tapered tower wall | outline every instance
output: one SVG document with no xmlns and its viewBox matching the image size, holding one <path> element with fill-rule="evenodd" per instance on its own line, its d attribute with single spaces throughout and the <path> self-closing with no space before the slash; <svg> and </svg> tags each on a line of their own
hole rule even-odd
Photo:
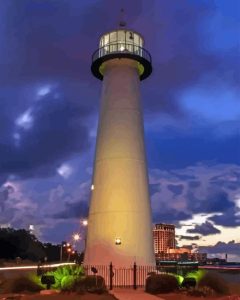
<svg viewBox="0 0 240 300">
<path fill-rule="evenodd" d="M 140 83 L 138 69 L 138 62 L 127 58 L 117 58 L 106 61 L 103 66 L 104 74 L 101 101 L 101 109 L 98 130 L 93 179 L 92 183 L 94 187 L 91 196 L 88 224 L 88 230 L 84 264 L 105 265 L 111 262 L 116 266 L 129 266 L 135 263 L 145 265 L 155 265 L 152 234 L 151 211 L 150 207 L 144 138 L 143 121 L 140 100 Z M 120 245 L 115 244 L 116 237 L 122 241 Z"/>
</svg>

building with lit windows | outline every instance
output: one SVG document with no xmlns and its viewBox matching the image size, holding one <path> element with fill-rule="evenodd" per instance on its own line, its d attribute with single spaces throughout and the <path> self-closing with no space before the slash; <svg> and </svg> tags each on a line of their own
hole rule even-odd
<svg viewBox="0 0 240 300">
<path fill-rule="evenodd" d="M 161 253 L 162 252 L 166 253 L 167 252 L 169 248 L 175 248 L 176 244 L 175 239 L 175 226 L 173 225 L 165 224 L 161 223 L 155 225 L 153 230 L 154 250 L 155 254 Z"/>
</svg>

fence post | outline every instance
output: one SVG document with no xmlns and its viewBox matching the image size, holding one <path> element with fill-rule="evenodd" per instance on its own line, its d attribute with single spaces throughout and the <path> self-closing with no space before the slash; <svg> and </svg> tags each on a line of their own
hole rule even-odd
<svg viewBox="0 0 240 300">
<path fill-rule="evenodd" d="M 110 286 L 109 287 L 111 291 L 113 287 L 113 286 L 112 282 L 113 284 L 113 266 L 111 261 L 109 267 L 109 268 Z"/>
<path fill-rule="evenodd" d="M 137 290 L 135 289 L 137 289 L 137 269 L 136 262 L 134 262 L 133 269 L 133 289 Z"/>
</svg>

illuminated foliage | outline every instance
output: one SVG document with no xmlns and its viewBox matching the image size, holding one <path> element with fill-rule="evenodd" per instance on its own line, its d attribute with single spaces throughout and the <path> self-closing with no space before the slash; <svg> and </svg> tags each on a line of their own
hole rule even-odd
<svg viewBox="0 0 240 300">
<path fill-rule="evenodd" d="M 195 279 L 197 284 L 199 283 L 201 279 L 205 276 L 206 272 L 205 270 L 201 269 L 199 269 L 199 270 L 187 273 L 185 277 L 186 278 L 193 278 Z"/>
<path fill-rule="evenodd" d="M 172 274 L 177 280 L 179 286 L 181 286 L 182 283 L 184 279 L 184 277 L 180 275 L 176 274 Z"/>
<path fill-rule="evenodd" d="M 41 276 L 36 275 L 36 273 L 31 273 L 28 277 L 31 281 L 37 285 L 42 289 L 44 289 L 47 287 L 41 283 Z"/>
<path fill-rule="evenodd" d="M 54 271 L 47 272 L 46 276 L 47 275 L 53 275 L 55 279 L 55 284 L 51 286 L 53 288 L 62 290 L 69 289 L 73 286 L 76 281 L 84 277 L 84 270 L 82 266 L 70 265 L 72 266 L 67 265 L 69 266 L 63 266 L 59 267 Z"/>
</svg>

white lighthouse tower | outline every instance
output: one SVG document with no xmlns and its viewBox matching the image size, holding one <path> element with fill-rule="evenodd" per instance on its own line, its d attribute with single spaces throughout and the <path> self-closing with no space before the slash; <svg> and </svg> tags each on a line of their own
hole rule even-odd
<svg viewBox="0 0 240 300">
<path fill-rule="evenodd" d="M 100 39 L 99 49 L 95 51 L 92 57 L 92 64 L 91 69 L 94 76 L 103 81 L 101 99 L 101 108 L 97 135 L 97 139 L 89 216 L 88 221 L 88 228 L 84 264 L 89 265 L 105 265 L 111 262 L 116 266 L 130 266 L 135 262 L 139 265 L 155 265 L 152 232 L 151 210 L 149 196 L 147 167 L 146 160 L 142 111 L 140 101 L 140 81 L 148 77 L 152 73 L 151 57 L 148 51 L 143 48 L 144 44 L 143 38 L 139 33 L 122 28 L 104 34 Z"/>
</svg>

